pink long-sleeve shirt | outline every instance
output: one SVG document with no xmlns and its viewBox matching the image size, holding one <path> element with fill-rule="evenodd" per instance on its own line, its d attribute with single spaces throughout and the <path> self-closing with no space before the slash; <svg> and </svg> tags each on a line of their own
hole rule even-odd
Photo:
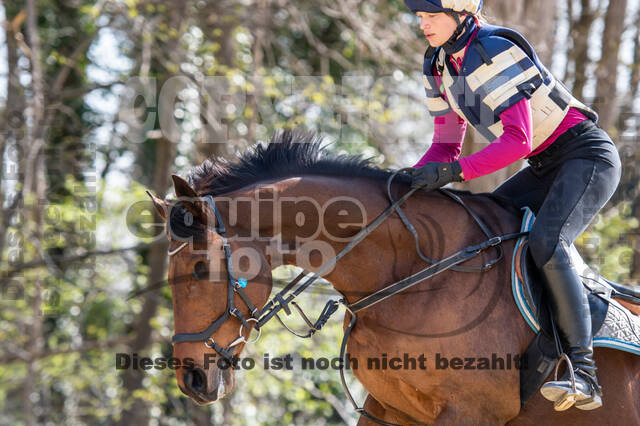
<svg viewBox="0 0 640 426">
<path fill-rule="evenodd" d="M 530 101 L 526 98 L 504 111 L 500 116 L 503 124 L 504 134 L 481 150 L 471 155 L 459 159 L 465 181 L 492 173 L 505 167 L 520 159 L 530 157 L 543 151 L 568 129 L 588 119 L 585 115 L 575 108 L 571 108 L 562 122 L 550 137 L 541 144 L 536 150 L 532 152 L 533 128 Z M 443 116 L 436 117 L 434 121 L 434 134 L 431 147 L 413 167 L 418 168 L 429 162 L 450 162 L 458 160 L 466 131 L 466 122 L 453 111 Z M 452 63 L 458 70 L 462 61 L 462 57 L 457 61 L 451 58 Z M 436 83 L 440 86 L 440 79 L 436 75 Z"/>
</svg>

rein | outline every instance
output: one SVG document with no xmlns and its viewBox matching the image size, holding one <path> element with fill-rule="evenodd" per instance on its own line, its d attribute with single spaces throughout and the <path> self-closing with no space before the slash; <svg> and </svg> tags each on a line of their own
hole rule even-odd
<svg viewBox="0 0 640 426">
<path fill-rule="evenodd" d="M 245 278 L 235 279 L 233 272 L 231 252 L 222 218 L 211 194 L 203 197 L 215 215 L 218 227 L 212 229 L 222 237 L 227 270 L 227 309 L 206 329 L 198 333 L 176 333 L 172 339 L 172 343 L 202 341 L 206 347 L 213 349 L 224 358 L 233 364 L 234 356 L 232 348 L 243 343 L 254 343 L 259 339 L 262 326 L 275 316 L 285 329 L 300 338 L 309 338 L 323 327 L 331 316 L 342 303 L 351 317 L 340 346 L 340 376 L 344 391 L 356 412 L 379 424 L 397 426 L 376 418 L 359 406 L 348 389 L 344 375 L 344 370 L 346 363 L 346 342 L 357 321 L 357 313 L 446 270 L 454 270 L 462 272 L 483 272 L 490 269 L 503 258 L 502 242 L 520 237 L 529 233 L 525 231 L 496 237 L 481 219 L 464 202 L 461 198 L 445 189 L 439 190 L 459 204 L 469 213 L 488 239 L 480 244 L 468 247 L 440 260 L 433 260 L 424 256 L 420 250 L 417 232 L 399 207 L 419 188 L 412 189 L 396 201 L 391 195 L 391 185 L 394 178 L 400 173 L 412 169 L 408 168 L 395 171 L 387 180 L 387 194 L 391 204 L 369 224 L 355 235 L 349 243 L 332 259 L 311 276 L 306 278 L 307 271 L 303 271 L 280 291 L 273 296 L 259 312 L 242 289 L 248 284 Z M 298 296 L 380 225 L 394 212 L 398 214 L 403 223 L 414 236 L 419 257 L 431 265 L 401 280 L 387 286 L 350 304 L 344 298 L 328 301 L 315 323 L 311 322 L 294 300 Z M 225 347 L 218 345 L 211 336 L 226 321 L 233 316 L 240 321 L 239 337 Z M 278 314 L 283 309 L 288 316 L 291 312 L 289 303 L 295 308 L 310 328 L 305 335 L 299 334 L 287 327 Z M 499 255 L 481 267 L 464 267 L 458 265 L 493 247 L 497 247 Z M 234 296 L 237 292 L 249 310 L 250 317 L 246 318 L 234 305 Z M 251 322 L 258 331 L 258 336 L 249 342 L 242 333 L 244 327 L 251 328 Z M 172 257 L 188 244 L 184 243 L 168 253 Z"/>
</svg>

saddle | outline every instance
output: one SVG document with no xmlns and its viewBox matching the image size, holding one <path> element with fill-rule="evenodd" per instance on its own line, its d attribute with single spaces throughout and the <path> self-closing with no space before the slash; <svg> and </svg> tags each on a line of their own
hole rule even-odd
<svg viewBox="0 0 640 426">
<path fill-rule="evenodd" d="M 523 406 L 545 381 L 553 369 L 562 351 L 557 346 L 547 296 L 544 289 L 544 279 L 535 264 L 528 249 L 527 236 L 517 240 L 512 261 L 512 289 L 515 301 L 524 319 L 534 332 L 536 336 L 523 355 L 524 364 L 520 371 L 520 390 L 521 402 Z M 640 355 L 640 287 L 629 287 L 607 280 L 585 263 L 576 248 L 572 244 L 570 256 L 571 261 L 582 279 L 584 289 L 590 305 L 594 347 L 608 347 Z M 535 218 L 531 210 L 525 206 L 521 231 L 530 231 Z"/>
</svg>

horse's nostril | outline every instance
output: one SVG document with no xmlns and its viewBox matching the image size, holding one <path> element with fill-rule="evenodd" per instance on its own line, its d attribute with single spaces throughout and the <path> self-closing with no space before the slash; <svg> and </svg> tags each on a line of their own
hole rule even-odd
<svg viewBox="0 0 640 426">
<path fill-rule="evenodd" d="M 185 373 L 184 380 L 185 386 L 195 392 L 200 393 L 206 393 L 206 389 L 207 381 L 206 374 L 202 370 L 198 368 L 194 368 Z"/>
<path fill-rule="evenodd" d="M 192 275 L 198 280 L 202 280 L 207 279 L 208 275 L 208 269 L 207 264 L 203 261 L 198 261 L 194 266 L 194 268 L 192 272 Z"/>
</svg>

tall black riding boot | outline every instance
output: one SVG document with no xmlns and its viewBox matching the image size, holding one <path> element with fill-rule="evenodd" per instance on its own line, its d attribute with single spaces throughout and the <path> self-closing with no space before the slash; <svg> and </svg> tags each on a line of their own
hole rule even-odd
<svg viewBox="0 0 640 426">
<path fill-rule="evenodd" d="M 554 408 L 558 411 L 563 411 L 574 405 L 578 408 L 585 410 L 595 409 L 602 405 L 601 394 L 601 388 L 598 384 L 595 374 L 596 368 L 593 358 L 593 343 L 591 325 L 590 310 L 587 297 L 583 290 L 583 285 L 580 277 L 570 261 L 568 246 L 561 240 L 549 261 L 542 268 L 542 272 L 547 282 L 548 293 L 551 298 L 551 304 L 556 326 L 563 341 L 565 352 L 570 360 L 567 364 L 567 372 L 560 378 L 546 383 L 542 386 L 541 393 L 545 398 L 554 402 Z"/>
</svg>

